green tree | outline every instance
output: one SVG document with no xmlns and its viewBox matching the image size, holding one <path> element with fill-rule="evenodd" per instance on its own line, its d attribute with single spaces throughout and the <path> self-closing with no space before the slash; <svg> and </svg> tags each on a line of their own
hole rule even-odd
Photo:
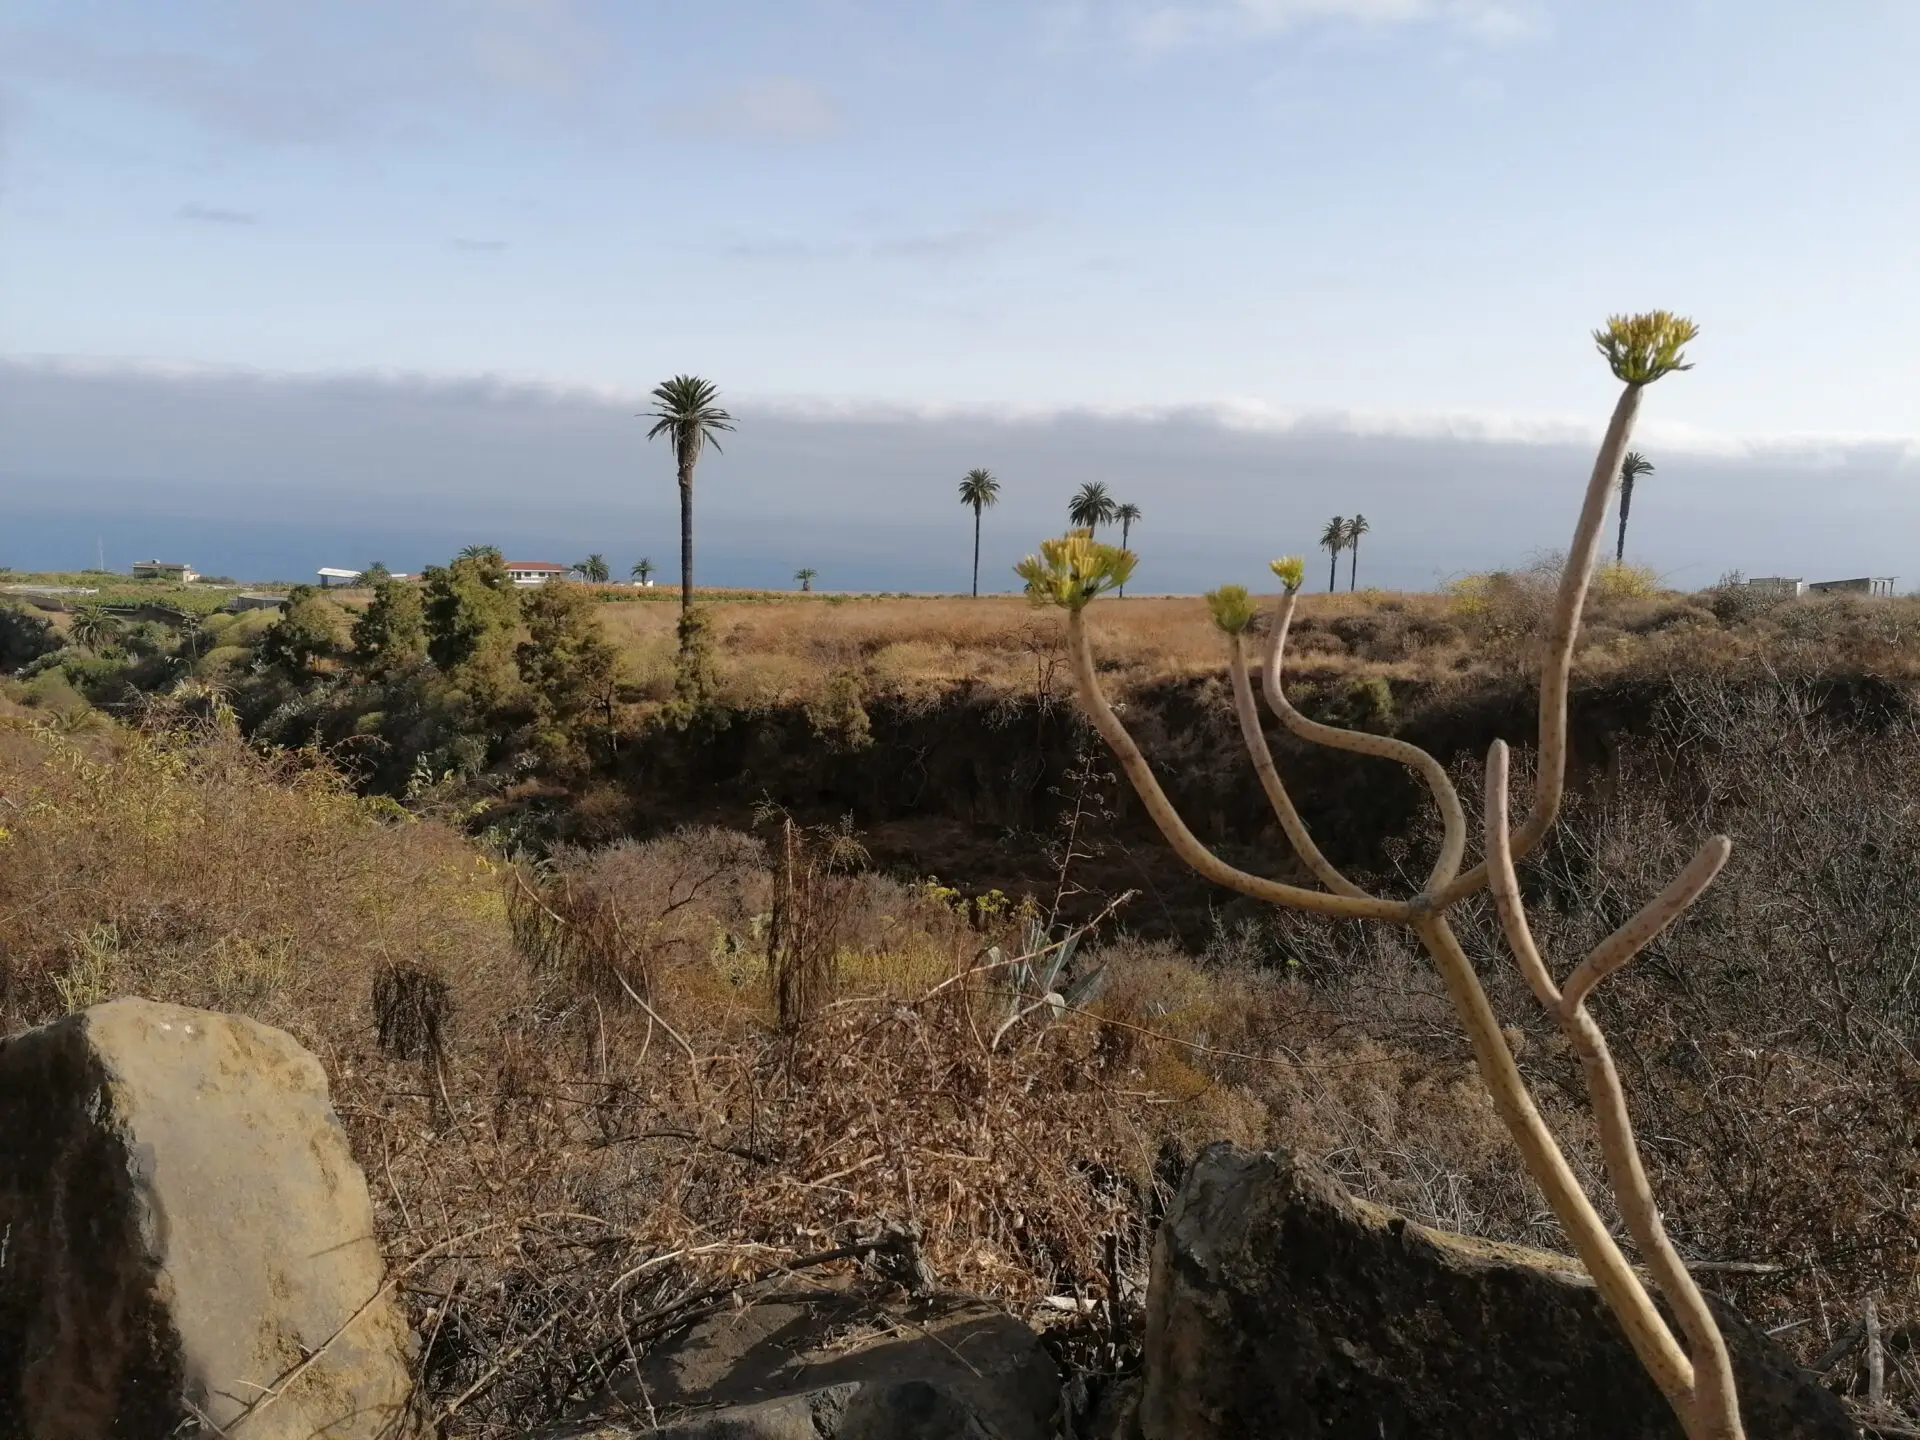
<svg viewBox="0 0 1920 1440">
<path fill-rule="evenodd" d="M 657 386 L 652 393 L 654 408 L 643 416 L 655 421 L 648 433 L 648 440 L 667 436 L 676 463 L 680 505 L 681 537 L 681 604 L 683 617 L 691 611 L 693 600 L 693 488 L 696 463 L 708 443 L 719 453 L 718 434 L 735 429 L 730 414 L 718 405 L 718 388 L 705 379 L 681 374 Z"/>
<path fill-rule="evenodd" d="M 1620 470 L 1620 507 L 1616 553 L 1616 564 L 1623 563 L 1625 538 L 1632 496 L 1635 483 L 1640 477 L 1653 473 L 1655 469 L 1654 465 L 1639 453 L 1629 451 L 1623 458 Z"/>
<path fill-rule="evenodd" d="M 411 584 L 387 578 L 376 583 L 372 601 L 351 626 L 352 658 L 355 669 L 371 677 L 387 678 L 414 665 L 426 656 L 426 633 L 424 608 L 419 590 Z"/>
<path fill-rule="evenodd" d="M 36 660 L 61 648 L 61 643 L 51 623 L 46 618 L 23 607 L 10 604 L 0 604 L 0 674 L 23 668 Z"/>
<path fill-rule="evenodd" d="M 1334 590 L 1337 579 L 1337 561 L 1339 553 L 1347 546 L 1347 523 L 1344 517 L 1336 515 L 1328 521 L 1317 544 L 1330 550 L 1330 568 L 1329 591 Z"/>
<path fill-rule="evenodd" d="M 504 564 L 504 557 L 502 552 L 497 546 L 476 544 L 464 547 L 456 558 L 466 560 L 490 561 L 496 564 Z"/>
<path fill-rule="evenodd" d="M 631 567 L 630 575 L 644 585 L 649 581 L 656 567 L 650 558 L 643 558 Z"/>
<path fill-rule="evenodd" d="M 794 579 L 799 582 L 803 592 L 810 592 L 813 580 L 817 577 L 817 570 L 810 567 L 804 567 L 795 572 Z"/>
<path fill-rule="evenodd" d="M 536 716 L 536 745 L 550 762 L 575 762 L 584 757 L 596 714 L 609 735 L 612 730 L 619 655 L 600 625 L 591 595 L 577 585 L 553 580 L 531 591 L 522 606 L 527 638 L 515 650 L 519 677 L 528 690 Z"/>
<path fill-rule="evenodd" d="M 1096 535 L 1098 524 L 1111 522 L 1116 518 L 1117 508 L 1104 482 L 1085 482 L 1075 494 L 1069 505 L 1069 521 L 1075 527 L 1085 529 Z"/>
<path fill-rule="evenodd" d="M 79 608 L 75 613 L 69 632 L 73 642 L 92 652 L 97 653 L 116 641 L 119 631 L 118 621 L 98 605 L 87 605 Z"/>
<path fill-rule="evenodd" d="M 279 619 L 262 633 L 257 650 L 260 659 L 275 670 L 296 679 L 313 675 L 321 663 L 338 655 L 342 640 L 342 613 L 311 585 L 298 585 L 288 592 Z"/>
<path fill-rule="evenodd" d="M 610 578 L 610 570 L 602 554 L 593 553 L 572 568 L 586 581 L 592 583 L 607 583 Z"/>
<path fill-rule="evenodd" d="M 1129 548 L 1130 531 L 1131 525 L 1143 518 L 1143 510 L 1136 504 L 1128 502 L 1119 505 L 1115 508 L 1114 517 L 1122 526 L 1122 537 L 1121 546 L 1123 550 Z M 1119 596 L 1124 597 L 1124 585 L 1117 592 Z"/>
<path fill-rule="evenodd" d="M 422 577 L 427 654 L 435 665 L 480 704 L 496 708 L 508 702 L 515 681 L 513 648 L 522 602 L 500 559 L 487 554 L 463 556 L 445 567 L 429 567 Z"/>
<path fill-rule="evenodd" d="M 374 560 L 357 578 L 357 583 L 363 586 L 374 586 L 391 578 L 391 571 L 384 561 Z"/>
<path fill-rule="evenodd" d="M 981 525 L 981 512 L 997 503 L 1000 485 L 996 478 L 985 468 L 976 468 L 967 472 L 959 484 L 959 497 L 962 504 L 973 509 L 975 520 L 973 579 L 972 593 L 977 598 L 980 555 Z"/>
<path fill-rule="evenodd" d="M 1369 522 L 1363 514 L 1356 513 L 1346 524 L 1346 546 L 1352 553 L 1350 564 L 1350 592 L 1355 589 L 1357 582 L 1357 561 L 1360 538 L 1370 530 Z"/>
</svg>

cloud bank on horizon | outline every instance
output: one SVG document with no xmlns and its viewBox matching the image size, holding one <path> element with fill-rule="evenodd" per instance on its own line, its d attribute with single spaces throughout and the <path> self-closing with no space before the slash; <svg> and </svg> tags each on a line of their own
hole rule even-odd
<svg viewBox="0 0 1920 1440">
<path fill-rule="evenodd" d="M 945 472 L 986 462 L 1031 495 L 1102 477 L 1152 508 L 1169 589 L 1212 582 L 1224 538 L 1342 508 L 1368 511 L 1378 579 L 1414 583 L 1559 543 L 1560 503 L 1538 510 L 1533 477 L 1580 472 L 1612 387 L 1584 337 L 1609 311 L 1665 304 L 1702 320 L 1698 371 L 1661 387 L 1642 435 L 1663 466 L 1646 496 L 1648 557 L 1688 584 L 1728 567 L 1899 572 L 1920 406 L 1920 191 L 1906 181 L 1920 144 L 1920 6 L 1637 0 L 992 0 L 931 7 L 862 0 L 711 0 L 697 7 L 640 7 L 613 0 L 344 0 L 322 7 L 240 0 L 13 0 L 0 21 L 0 479 L 0 547 L 56 550 L 160 497 L 203 523 L 347 522 L 312 496 L 362 495 L 368 522 L 424 528 L 328 532 L 327 550 L 386 532 L 423 553 L 469 520 L 578 546 L 616 503 L 650 526 L 649 459 L 617 421 L 665 374 L 708 374 L 754 422 L 709 489 L 716 567 L 731 543 L 758 579 L 824 556 L 878 585 L 912 583 L 890 557 L 950 521 Z M 1055 499 L 1005 507 L 1009 555 L 1054 521 Z M 268 552 L 272 567 L 306 561 L 293 543 Z"/>
<path fill-rule="evenodd" d="M 698 472 L 699 577 L 712 583 L 781 586 L 803 564 L 820 570 L 822 588 L 957 591 L 967 586 L 972 520 L 954 494 L 962 473 L 981 464 L 1003 480 L 1003 502 L 984 517 L 983 589 L 1013 590 L 1013 561 L 1064 526 L 1068 495 L 1096 479 L 1146 512 L 1134 535 L 1141 591 L 1193 592 L 1230 579 L 1259 584 L 1272 554 L 1311 549 L 1327 515 L 1366 512 L 1372 523 L 1361 562 L 1366 583 L 1426 589 L 1466 571 L 1516 566 L 1562 546 L 1593 458 L 1589 437 L 1508 438 L 1345 424 L 1335 416 L 1250 426 L 1205 410 L 1123 415 L 1069 409 L 1014 417 L 976 412 L 790 408 L 728 399 L 741 426 Z M 0 362 L 1 562 L 22 569 L 79 568 L 103 548 L 116 568 L 166 550 L 212 573 L 296 579 L 322 566 L 384 562 L 407 571 L 479 542 L 566 564 L 598 550 L 624 570 L 644 554 L 673 570 L 678 516 L 670 455 L 644 439 L 643 394 L 593 393 L 480 378 L 458 381 L 363 375 L 319 377 Z M 1736 452 L 1641 444 L 1659 468 L 1637 488 L 1628 555 L 1684 589 L 1708 585 L 1727 569 L 1820 576 L 1903 573 L 1920 519 L 1920 453 L 1905 445 L 1868 443 Z"/>
</svg>

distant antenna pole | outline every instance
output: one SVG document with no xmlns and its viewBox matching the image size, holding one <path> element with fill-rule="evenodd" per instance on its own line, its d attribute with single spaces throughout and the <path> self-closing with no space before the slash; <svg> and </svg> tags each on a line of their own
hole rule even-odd
<svg viewBox="0 0 1920 1440">
<path fill-rule="evenodd" d="M 97 536 L 96 540 L 97 554 L 97 569 L 103 573 L 105 569 L 104 562 L 104 552 L 103 539 Z"/>
</svg>

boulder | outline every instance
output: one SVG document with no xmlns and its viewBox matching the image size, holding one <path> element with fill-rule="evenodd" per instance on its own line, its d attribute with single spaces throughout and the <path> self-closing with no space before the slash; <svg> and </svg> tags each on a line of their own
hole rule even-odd
<svg viewBox="0 0 1920 1440">
<path fill-rule="evenodd" d="M 674 1440 L 1052 1440 L 1060 1389 L 1058 1373 L 1031 1328 L 1002 1310 L 962 1297 L 937 1297 L 900 1306 L 881 1305 L 848 1292 L 815 1292 L 809 1295 L 771 1299 L 709 1317 L 643 1360 L 638 1378 L 628 1377 L 596 1409 L 620 1408 L 623 1419 L 589 1421 L 549 1432 L 544 1440 L 622 1440 L 645 1435 Z"/>
<path fill-rule="evenodd" d="M 0 1042 L 0 1435 L 21 1440 L 150 1440 L 187 1435 L 231 1435 L 236 1440 L 353 1440 L 404 1433 L 409 1393 L 409 1333 L 384 1284 L 367 1189 L 332 1110 L 321 1065 L 287 1034 L 246 1019 L 136 1000 L 118 1000 Z"/>
<path fill-rule="evenodd" d="M 1215 1144 L 1197 1158 L 1157 1236 L 1148 1301 L 1144 1382 L 1134 1424 L 1143 1440 L 1336 1440 L 1684 1440 L 1681 1429 L 1578 1264 L 1569 1258 L 1432 1231 L 1352 1198 L 1330 1177 L 1287 1153 L 1247 1153 Z M 1714 1303 L 1733 1355 L 1747 1433 L 1756 1440 L 1850 1440 L 1857 1433 L 1839 1403 L 1727 1306 Z"/>
</svg>

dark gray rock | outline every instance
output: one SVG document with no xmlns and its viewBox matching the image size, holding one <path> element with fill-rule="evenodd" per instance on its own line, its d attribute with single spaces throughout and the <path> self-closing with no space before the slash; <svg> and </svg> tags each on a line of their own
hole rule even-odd
<svg viewBox="0 0 1920 1440">
<path fill-rule="evenodd" d="M 1250 1154 L 1216 1144 L 1195 1162 L 1157 1238 L 1148 1304 L 1144 1386 L 1135 1424 L 1144 1440 L 1669 1440 L 1683 1440 L 1681 1428 L 1577 1263 L 1563 1257 L 1426 1230 L 1350 1197 L 1331 1177 L 1283 1153 Z M 1852 1440 L 1856 1433 L 1841 1405 L 1737 1314 L 1715 1302 L 1733 1357 L 1750 1440 Z"/>
<path fill-rule="evenodd" d="M 545 1440 L 625 1440 L 646 1435 L 675 1440 L 1051 1440 L 1059 1395 L 1058 1372 L 1029 1327 L 1001 1310 L 959 1297 L 937 1298 L 907 1306 L 880 1306 L 850 1294 L 816 1293 L 804 1298 L 773 1299 L 705 1319 L 679 1340 L 646 1357 L 638 1380 L 629 1377 L 595 1409 L 625 1411 L 623 1419 L 593 1421 L 550 1432 Z M 650 1410 L 661 1422 L 652 1429 L 638 1419 Z"/>
</svg>

